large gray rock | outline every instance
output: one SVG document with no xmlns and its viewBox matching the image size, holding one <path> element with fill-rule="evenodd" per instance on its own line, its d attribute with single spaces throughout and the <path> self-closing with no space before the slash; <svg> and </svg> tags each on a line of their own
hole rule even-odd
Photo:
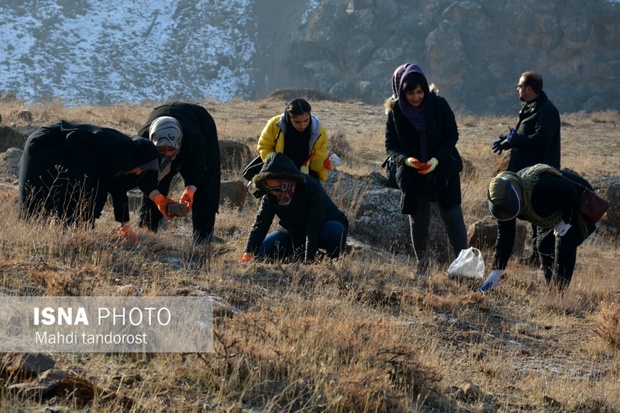
<svg viewBox="0 0 620 413">
<path fill-rule="evenodd" d="M 6 151 L 8 148 L 14 147 L 22 149 L 28 136 L 22 133 L 21 133 L 15 129 L 8 126 L 0 126 L 0 152 Z"/>
<path fill-rule="evenodd" d="M 401 190 L 385 187 L 386 180 L 382 177 L 374 175 L 358 177 L 335 170 L 331 170 L 326 184 L 326 189 L 332 198 L 348 216 L 350 223 L 350 232 L 351 236 L 368 244 L 385 249 L 392 252 L 413 254 L 412 243 L 410 233 L 408 216 L 401 213 L 400 206 Z M 439 262 L 448 262 L 454 259 L 443 222 L 440 217 L 438 208 L 435 203 L 431 205 L 431 221 L 429 227 L 429 236 L 433 258 Z"/>
<path fill-rule="evenodd" d="M 10 179 L 16 179 L 18 176 L 18 168 L 21 158 L 23 151 L 20 149 L 13 147 L 8 149 L 4 152 L 0 154 L 0 175 L 6 174 Z"/>
</svg>

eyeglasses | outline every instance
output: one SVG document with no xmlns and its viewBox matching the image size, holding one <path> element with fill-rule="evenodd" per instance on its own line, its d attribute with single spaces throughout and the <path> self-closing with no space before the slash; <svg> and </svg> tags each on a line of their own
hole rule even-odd
<svg viewBox="0 0 620 413">
<path fill-rule="evenodd" d="M 267 186 L 269 185 L 264 185 L 264 188 L 268 191 L 274 193 L 280 193 L 285 191 L 280 187 L 282 186 L 273 187 Z"/>
</svg>

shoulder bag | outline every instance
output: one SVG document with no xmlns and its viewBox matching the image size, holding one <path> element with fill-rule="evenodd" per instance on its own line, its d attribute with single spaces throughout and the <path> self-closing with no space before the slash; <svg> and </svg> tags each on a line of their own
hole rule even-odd
<svg viewBox="0 0 620 413">
<path fill-rule="evenodd" d="M 607 211 L 609 207 L 609 203 L 605 200 L 601 198 L 591 189 L 581 184 L 562 175 L 561 176 L 565 179 L 583 190 L 580 196 L 580 213 L 585 220 L 591 223 L 596 224 Z"/>
</svg>

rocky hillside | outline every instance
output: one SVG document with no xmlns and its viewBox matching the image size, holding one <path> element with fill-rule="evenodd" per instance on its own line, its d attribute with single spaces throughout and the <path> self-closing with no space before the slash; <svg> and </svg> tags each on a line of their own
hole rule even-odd
<svg viewBox="0 0 620 413">
<path fill-rule="evenodd" d="M 620 7 L 617 3 L 601 0 L 588 1 L 586 8 L 583 2 L 522 0 L 513 1 L 479 0 L 458 1 L 440 0 L 429 2 L 405 0 L 353 0 L 347 1 L 323 1 L 311 15 L 308 24 L 295 33 L 289 44 L 292 56 L 289 65 L 305 75 L 313 87 L 344 97 L 376 102 L 388 96 L 390 74 L 400 63 L 413 62 L 420 64 L 445 97 L 458 109 L 476 113 L 514 111 L 518 104 L 515 88 L 521 73 L 526 70 L 539 70 L 543 75 L 547 92 L 562 112 L 599 110 L 620 107 Z"/>
<path fill-rule="evenodd" d="M 420 1 L 404 0 L 306 0 L 300 3 L 281 0 L 235 0 L 224 2 L 209 0 L 173 0 L 165 3 L 140 0 L 125 1 L 122 7 L 110 0 L 77 0 L 70 3 L 58 0 L 40 0 L 36 2 L 5 2 L 0 10 L 0 34 L 5 41 L 0 45 L 0 91 L 11 92 L 27 102 L 58 98 L 69 104 L 109 104 L 170 99 L 230 101 L 236 99 L 261 99 L 277 88 L 302 87 L 329 93 L 340 99 L 379 103 L 390 94 L 389 78 L 394 68 L 405 61 L 419 63 L 456 110 L 472 113 L 514 114 L 519 106 L 515 89 L 520 73 L 531 68 L 543 73 L 546 90 L 561 112 L 598 111 L 620 107 L 620 7 L 617 1 L 593 0 L 586 3 L 570 0 L 513 0 Z"/>
</svg>

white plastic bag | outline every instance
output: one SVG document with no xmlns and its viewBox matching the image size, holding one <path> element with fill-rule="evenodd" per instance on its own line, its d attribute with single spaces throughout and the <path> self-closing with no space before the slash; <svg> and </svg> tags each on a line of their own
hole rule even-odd
<svg viewBox="0 0 620 413">
<path fill-rule="evenodd" d="M 479 249 L 472 247 L 460 251 L 459 255 L 451 264 L 448 269 L 448 274 L 449 278 L 458 278 L 462 277 L 467 278 L 483 278 L 485 267 L 484 259 Z"/>
<path fill-rule="evenodd" d="M 337 154 L 333 153 L 329 158 L 332 168 L 340 166 L 342 164 L 341 160 L 338 156 Z"/>
</svg>

